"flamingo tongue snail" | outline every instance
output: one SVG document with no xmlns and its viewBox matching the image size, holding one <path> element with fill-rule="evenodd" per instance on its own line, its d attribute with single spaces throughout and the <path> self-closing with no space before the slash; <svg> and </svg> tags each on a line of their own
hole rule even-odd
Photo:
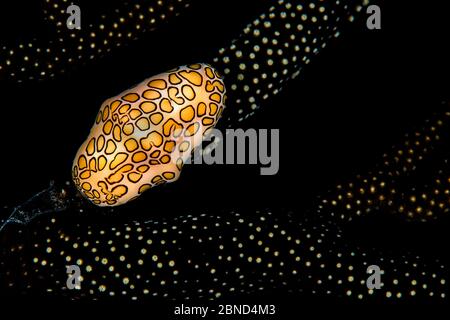
<svg viewBox="0 0 450 320">
<path fill-rule="evenodd" d="M 135 87 L 105 101 L 102 105 L 89 135 L 78 151 L 74 160 L 72 171 L 73 181 L 82 194 L 94 204 L 102 206 L 110 206 L 123 204 L 137 197 L 143 192 L 156 185 L 177 180 L 183 167 L 184 162 L 218 121 L 224 108 L 225 94 L 225 86 L 220 75 L 211 66 L 204 64 L 194 64 L 189 66 L 183 66 L 147 79 Z"/>
</svg>

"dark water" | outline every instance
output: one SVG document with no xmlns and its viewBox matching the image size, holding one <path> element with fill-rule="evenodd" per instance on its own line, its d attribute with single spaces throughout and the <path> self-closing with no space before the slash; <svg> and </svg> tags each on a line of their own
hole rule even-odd
<svg viewBox="0 0 450 320">
<path fill-rule="evenodd" d="M 281 128 L 280 171 L 276 176 L 260 176 L 258 166 L 189 166 L 185 168 L 179 181 L 148 192 L 125 209 L 131 216 L 164 211 L 164 215 L 175 215 L 181 210 L 260 208 L 306 208 L 317 195 L 337 183 L 370 168 L 386 150 L 412 128 L 441 107 L 441 102 L 450 99 L 449 80 L 450 71 L 448 37 L 450 26 L 446 8 L 436 0 L 413 6 L 409 1 L 382 2 L 382 30 L 369 31 L 362 24 L 344 31 L 340 39 L 320 54 L 287 89 L 264 105 L 255 116 L 238 126 L 245 128 Z M 199 61 L 214 54 L 217 48 L 227 43 L 259 11 L 257 1 L 200 1 L 191 9 L 190 16 L 181 17 L 147 37 L 100 60 L 72 70 L 56 80 L 19 84 L 2 82 L 0 87 L 2 152 L 0 158 L 2 170 L 1 205 L 15 206 L 48 185 L 49 180 L 69 180 L 71 162 L 78 147 L 85 138 L 103 100 L 152 75 L 178 65 Z M 394 218 L 379 216 L 355 222 L 348 227 L 352 242 L 370 247 L 414 251 L 428 257 L 442 257 L 448 239 L 449 217 L 427 224 L 405 223 Z M 22 10 L 11 2 L 9 10 L 1 10 L 1 33 L 6 43 L 15 37 L 24 37 L 29 30 L 26 26 L 31 21 L 40 21 L 31 12 Z M 206 12 L 214 12 L 215 18 L 206 27 L 202 18 Z M 259 299 L 274 299 L 270 292 Z M 178 201 L 170 201 L 170 209 L 164 204 L 175 196 Z M 101 7 L 109 4 L 100 2 Z"/>
</svg>

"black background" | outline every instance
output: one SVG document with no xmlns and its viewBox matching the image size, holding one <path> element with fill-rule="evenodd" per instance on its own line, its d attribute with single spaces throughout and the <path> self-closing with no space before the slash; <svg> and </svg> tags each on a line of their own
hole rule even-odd
<svg viewBox="0 0 450 320">
<path fill-rule="evenodd" d="M 450 26 L 449 12 L 442 1 L 430 1 L 414 4 L 410 1 L 379 1 L 382 11 L 382 30 L 367 30 L 363 21 L 342 32 L 342 37 L 316 57 L 308 67 L 277 96 L 271 99 L 249 120 L 240 125 L 245 128 L 281 128 L 280 171 L 276 176 L 260 176 L 258 166 L 186 166 L 179 181 L 148 192 L 126 209 L 147 216 L 162 213 L 158 200 L 168 199 L 175 193 L 179 199 L 165 215 L 188 211 L 270 207 L 302 209 L 310 206 L 314 198 L 336 184 L 371 168 L 385 151 L 442 106 L 442 102 L 450 98 L 450 49 L 448 45 Z M 219 47 L 226 45 L 262 10 L 262 2 L 254 0 L 200 1 L 194 3 L 188 14 L 183 15 L 158 30 L 96 62 L 78 66 L 53 81 L 16 84 L 0 79 L 1 130 L 2 150 L 0 159 L 2 183 L 1 205 L 16 205 L 47 185 L 50 180 L 69 180 L 72 159 L 78 147 L 84 140 L 103 100 L 150 76 L 178 65 L 194 62 L 213 56 Z M 448 217 L 426 224 L 408 223 L 381 215 L 353 223 L 349 228 L 354 243 L 397 251 L 413 251 L 429 257 L 442 256 L 446 251 L 450 223 Z M 37 9 L 25 10 L 19 2 L 2 4 L 0 11 L 1 46 L 40 32 L 41 16 L 36 15 Z M 101 1 L 96 4 L 88 4 L 94 10 L 102 10 L 102 6 L 113 5 L 114 1 Z M 201 17 L 212 11 L 215 17 L 206 28 Z M 260 297 L 269 300 L 275 297 Z"/>
</svg>

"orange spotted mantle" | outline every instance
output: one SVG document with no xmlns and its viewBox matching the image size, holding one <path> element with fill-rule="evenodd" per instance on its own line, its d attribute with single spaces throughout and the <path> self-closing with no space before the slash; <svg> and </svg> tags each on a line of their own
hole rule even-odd
<svg viewBox="0 0 450 320">
<path fill-rule="evenodd" d="M 224 108 L 225 88 L 222 78 L 211 66 L 204 64 L 196 64 L 182 67 L 149 78 L 135 87 L 105 101 L 102 105 L 89 135 L 78 151 L 73 162 L 72 175 L 74 183 L 83 195 L 93 203 L 100 206 L 113 206 L 123 204 L 137 197 L 146 190 L 163 183 L 172 182 L 178 179 L 184 162 L 218 121 Z"/>
</svg>

